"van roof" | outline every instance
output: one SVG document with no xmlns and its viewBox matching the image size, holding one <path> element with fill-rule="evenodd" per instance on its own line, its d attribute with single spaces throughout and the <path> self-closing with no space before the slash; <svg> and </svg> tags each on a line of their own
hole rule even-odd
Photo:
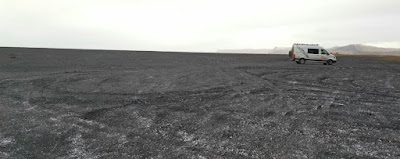
<svg viewBox="0 0 400 159">
<path fill-rule="evenodd" d="M 292 44 L 295 45 L 302 45 L 315 46 L 319 46 L 319 44 L 306 44 L 296 43 Z"/>
</svg>

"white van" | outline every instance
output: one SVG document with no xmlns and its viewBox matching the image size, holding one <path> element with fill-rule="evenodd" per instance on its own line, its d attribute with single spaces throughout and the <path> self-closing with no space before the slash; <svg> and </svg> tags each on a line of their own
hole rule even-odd
<svg viewBox="0 0 400 159">
<path fill-rule="evenodd" d="M 327 65 L 331 65 L 337 61 L 336 57 L 332 54 L 328 53 L 325 49 L 317 44 L 299 44 L 295 43 L 292 47 L 291 51 L 289 51 L 289 57 L 290 57 L 292 61 L 296 61 L 297 64 L 304 64 L 307 60 L 314 61 L 320 61 L 324 62 L 324 65 L 329 64 Z"/>
</svg>

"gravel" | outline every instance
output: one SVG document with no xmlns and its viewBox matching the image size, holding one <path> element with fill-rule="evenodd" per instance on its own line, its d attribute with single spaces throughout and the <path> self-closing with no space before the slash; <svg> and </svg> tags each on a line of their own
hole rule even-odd
<svg viewBox="0 0 400 159">
<path fill-rule="evenodd" d="M 378 57 L 338 57 L 338 62 L 331 66 L 316 62 L 311 62 L 301 65 L 289 60 L 287 55 L 255 55 L 122 51 L 12 48 L 0 48 L 0 158 L 400 158 L 400 61 L 387 61 Z"/>
</svg>

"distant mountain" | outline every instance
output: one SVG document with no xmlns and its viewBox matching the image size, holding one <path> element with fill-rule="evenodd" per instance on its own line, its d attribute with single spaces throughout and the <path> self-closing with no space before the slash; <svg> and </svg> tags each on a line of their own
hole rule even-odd
<svg viewBox="0 0 400 159">
<path fill-rule="evenodd" d="M 366 55 L 400 55 L 400 49 L 392 48 L 384 48 L 371 46 L 358 44 L 354 44 L 350 45 L 344 46 L 339 47 L 327 48 L 328 51 L 332 53 L 347 54 Z"/>
<path fill-rule="evenodd" d="M 242 53 L 257 54 L 267 54 L 271 52 L 271 50 L 269 49 L 227 49 L 223 50 L 219 50 L 216 52 L 221 53 L 240 53 L 238 54 Z"/>
<path fill-rule="evenodd" d="M 384 48 L 365 45 L 357 44 L 354 44 L 350 45 L 344 46 L 329 48 L 325 48 L 331 53 L 337 54 L 335 53 L 344 54 L 367 55 L 399 55 L 400 57 L 400 49 L 396 48 Z M 239 53 L 260 54 L 288 54 L 288 53 L 291 49 L 291 47 L 276 47 L 272 49 L 239 49 L 223 50 L 219 50 L 216 52 L 221 53 Z"/>
<path fill-rule="evenodd" d="M 258 54 L 286 54 L 290 51 L 291 47 L 275 47 L 272 49 L 233 49 L 219 50 L 216 52 L 221 53 L 241 53 Z"/>
<path fill-rule="evenodd" d="M 272 49 L 271 52 L 271 53 L 278 54 L 287 54 L 291 49 L 291 47 L 276 47 Z"/>
</svg>

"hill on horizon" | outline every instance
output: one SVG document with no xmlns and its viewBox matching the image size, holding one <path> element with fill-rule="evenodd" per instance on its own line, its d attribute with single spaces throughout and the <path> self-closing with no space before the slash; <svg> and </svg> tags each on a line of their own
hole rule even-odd
<svg viewBox="0 0 400 159">
<path fill-rule="evenodd" d="M 396 48 L 385 48 L 372 46 L 359 44 L 353 44 L 349 45 L 340 47 L 327 48 L 328 51 L 332 53 L 346 54 L 365 55 L 400 55 L 400 49 Z"/>
<path fill-rule="evenodd" d="M 218 53 L 241 54 L 288 54 L 292 47 L 275 47 L 271 49 L 228 49 L 218 50 L 215 52 L 204 52 L 182 51 L 161 51 L 139 50 L 123 50 L 101 49 L 94 49 L 72 48 L 46 48 L 24 47 L 8 47 L 0 46 L 0 48 L 6 48 L 29 49 L 40 49 L 63 50 L 88 50 L 93 51 L 97 50 L 102 51 L 128 51 L 139 52 L 170 52 L 193 53 Z M 389 48 L 377 47 L 368 45 L 356 44 L 349 44 L 351 45 L 333 47 L 331 48 L 326 48 L 330 53 L 337 54 L 360 55 L 391 55 L 400 56 L 400 48 Z"/>
<path fill-rule="evenodd" d="M 350 45 L 334 47 L 330 48 L 326 48 L 330 53 L 339 54 L 345 54 L 364 55 L 399 55 L 400 57 L 400 49 L 398 48 L 385 48 L 366 45 L 358 44 L 350 44 Z M 287 54 L 291 49 L 291 47 L 275 47 L 272 49 L 233 49 L 219 50 L 216 52 L 221 53 L 247 53 L 268 54 Z"/>
</svg>

